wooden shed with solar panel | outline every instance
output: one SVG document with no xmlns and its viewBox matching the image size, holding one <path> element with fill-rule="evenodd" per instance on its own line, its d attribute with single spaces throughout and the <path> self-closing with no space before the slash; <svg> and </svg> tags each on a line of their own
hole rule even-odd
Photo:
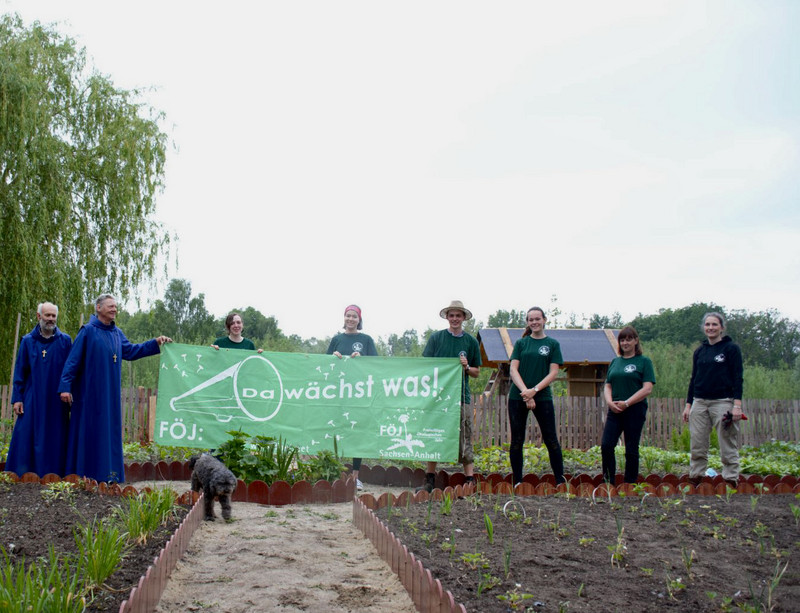
<svg viewBox="0 0 800 613">
<path fill-rule="evenodd" d="M 558 378 L 567 383 L 567 392 L 569 396 L 598 397 L 602 395 L 603 386 L 610 362 L 618 355 L 616 338 L 620 330 L 602 329 L 546 329 L 546 335 L 558 341 L 561 347 L 564 364 Z M 495 369 L 483 393 L 493 396 L 507 396 L 510 386 L 510 358 L 515 342 L 521 338 L 524 331 L 522 328 L 489 328 L 478 331 L 477 338 L 479 342 L 483 366 Z"/>
</svg>

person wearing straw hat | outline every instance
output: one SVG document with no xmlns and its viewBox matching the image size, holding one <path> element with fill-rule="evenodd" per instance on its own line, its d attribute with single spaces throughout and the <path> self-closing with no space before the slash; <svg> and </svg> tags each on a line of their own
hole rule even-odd
<svg viewBox="0 0 800 613">
<path fill-rule="evenodd" d="M 473 470 L 474 464 L 472 441 L 472 418 L 465 409 L 471 400 L 468 377 L 478 378 L 482 362 L 478 341 L 463 330 L 463 322 L 472 319 L 472 313 L 466 309 L 461 301 L 453 300 L 449 305 L 440 310 L 440 317 L 448 321 L 449 327 L 432 333 L 423 352 L 423 357 L 456 357 L 460 359 L 463 370 L 459 446 L 459 462 L 463 464 L 464 472 L 468 483 L 474 482 Z M 433 491 L 437 462 L 427 462 L 426 481 L 420 490 Z"/>
<path fill-rule="evenodd" d="M 362 332 L 363 324 L 361 308 L 353 304 L 346 307 L 344 313 L 344 332 L 338 334 L 332 338 L 326 353 L 335 356 L 340 359 L 344 357 L 375 356 L 379 355 L 372 337 Z M 358 477 L 362 459 L 353 457 L 352 461 L 353 471 L 357 490 L 363 490 L 363 485 Z"/>
</svg>

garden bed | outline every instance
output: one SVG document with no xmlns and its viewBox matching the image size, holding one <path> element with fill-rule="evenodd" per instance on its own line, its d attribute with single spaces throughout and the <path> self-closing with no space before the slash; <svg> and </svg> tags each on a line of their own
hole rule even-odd
<svg viewBox="0 0 800 613">
<path fill-rule="evenodd" d="M 513 498 L 505 494 L 481 494 L 453 500 L 449 512 L 443 514 L 443 500 L 414 503 L 407 495 L 375 511 L 382 521 L 467 611 L 680 611 L 795 611 L 800 600 L 800 542 L 798 538 L 798 500 L 794 494 L 760 494 L 758 487 L 754 493 L 658 497 L 652 494 L 641 498 L 629 489 L 626 496 L 592 498 L 557 495 Z M 380 506 L 386 499 L 376 502 L 363 499 L 368 506 Z"/>
<path fill-rule="evenodd" d="M 76 525 L 89 523 L 95 518 L 100 519 L 109 517 L 122 502 L 121 497 L 76 489 L 70 499 L 63 497 L 45 499 L 42 494 L 45 486 L 37 483 L 0 484 L 0 544 L 5 550 L 11 563 L 23 560 L 30 562 L 39 558 L 47 560 L 48 548 L 51 544 L 57 553 L 68 554 L 77 552 L 73 530 Z M 128 598 L 132 589 L 138 585 L 141 578 L 173 534 L 183 518 L 189 512 L 189 506 L 177 506 L 177 514 L 158 530 L 144 543 L 132 547 L 125 557 L 122 564 L 106 581 L 106 589 L 99 591 L 87 611 L 118 611 L 122 602 Z"/>
</svg>

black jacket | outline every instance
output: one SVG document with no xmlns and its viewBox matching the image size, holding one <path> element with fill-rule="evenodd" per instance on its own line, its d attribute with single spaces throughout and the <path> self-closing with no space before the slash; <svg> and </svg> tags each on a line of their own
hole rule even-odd
<svg viewBox="0 0 800 613">
<path fill-rule="evenodd" d="M 687 403 L 691 404 L 694 398 L 698 398 L 710 400 L 723 398 L 742 399 L 743 369 L 741 350 L 728 336 L 724 336 L 720 341 L 712 345 L 706 339 L 694 353 L 692 373 L 687 395 Z"/>
</svg>

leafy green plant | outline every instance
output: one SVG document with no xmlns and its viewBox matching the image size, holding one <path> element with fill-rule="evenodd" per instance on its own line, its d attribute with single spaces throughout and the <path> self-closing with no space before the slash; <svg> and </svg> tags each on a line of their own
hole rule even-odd
<svg viewBox="0 0 800 613">
<path fill-rule="evenodd" d="M 176 508 L 176 493 L 170 488 L 164 488 L 124 498 L 120 507 L 115 510 L 114 515 L 115 519 L 125 532 L 129 541 L 143 544 L 161 525 L 165 524 L 169 517 L 174 516 Z"/>
<path fill-rule="evenodd" d="M 512 543 L 511 538 L 504 543 L 503 560 L 504 576 L 508 578 L 510 571 L 512 548 Z"/>
<path fill-rule="evenodd" d="M 666 582 L 666 588 L 669 595 L 670 599 L 677 600 L 675 596 L 678 593 L 686 589 L 686 585 L 683 583 L 682 578 L 678 577 L 673 579 L 670 575 L 667 575 Z"/>
<path fill-rule="evenodd" d="M 476 552 L 472 553 L 463 553 L 459 559 L 467 568 L 474 570 L 489 568 L 489 562 L 482 552 Z"/>
<path fill-rule="evenodd" d="M 454 533 L 452 537 L 444 540 L 440 546 L 442 550 L 449 553 L 449 559 L 453 560 L 452 559 L 454 553 L 456 548 L 455 538 Z"/>
<path fill-rule="evenodd" d="M 681 547 L 681 558 L 685 569 L 687 573 L 687 579 L 690 580 L 692 579 L 692 567 L 694 562 L 695 554 L 695 550 L 687 551 L 686 547 Z"/>
<path fill-rule="evenodd" d="M 62 482 L 51 483 L 47 484 L 41 491 L 41 495 L 47 503 L 51 503 L 57 500 L 65 500 L 69 505 L 74 505 L 77 490 L 75 485 L 66 481 L 60 481 Z"/>
<path fill-rule="evenodd" d="M 800 506 L 790 503 L 789 505 L 790 509 L 795 521 L 796 526 L 800 525 Z"/>
<path fill-rule="evenodd" d="M 440 515 L 450 515 L 452 511 L 453 497 L 448 493 L 443 496 L 440 508 Z"/>
<path fill-rule="evenodd" d="M 486 530 L 487 536 L 490 544 L 493 544 L 494 536 L 493 522 L 487 513 L 484 513 L 484 523 Z"/>
<path fill-rule="evenodd" d="M 4 561 L 0 566 L 0 607 L 3 611 L 22 612 L 33 611 L 37 612 L 82 613 L 87 605 L 87 591 L 81 579 L 79 567 L 62 559 L 50 545 L 47 561 L 38 560 L 26 566 L 24 561 L 11 562 L 6 551 L 2 549 Z"/>
<path fill-rule="evenodd" d="M 495 587 L 501 583 L 501 580 L 497 577 L 493 576 L 489 573 L 482 573 L 478 583 L 478 595 L 480 595 L 485 591 L 489 590 Z"/>
<path fill-rule="evenodd" d="M 615 566 L 621 568 L 623 562 L 627 551 L 627 548 L 624 535 L 624 527 L 618 517 L 615 516 L 617 531 L 617 536 L 615 544 L 606 546 L 611 553 L 611 564 L 612 568 Z"/>
<path fill-rule="evenodd" d="M 125 535 L 121 534 L 119 527 L 110 522 L 99 521 L 95 519 L 88 524 L 77 526 L 73 531 L 83 578 L 87 589 L 91 591 L 102 587 L 107 578 L 114 572 L 122 561 L 128 548 L 126 544 Z"/>
<path fill-rule="evenodd" d="M 533 598 L 534 595 L 518 591 L 521 587 L 518 583 L 514 589 L 496 597 L 506 603 L 512 611 L 519 611 L 524 609 L 526 600 Z"/>
</svg>

